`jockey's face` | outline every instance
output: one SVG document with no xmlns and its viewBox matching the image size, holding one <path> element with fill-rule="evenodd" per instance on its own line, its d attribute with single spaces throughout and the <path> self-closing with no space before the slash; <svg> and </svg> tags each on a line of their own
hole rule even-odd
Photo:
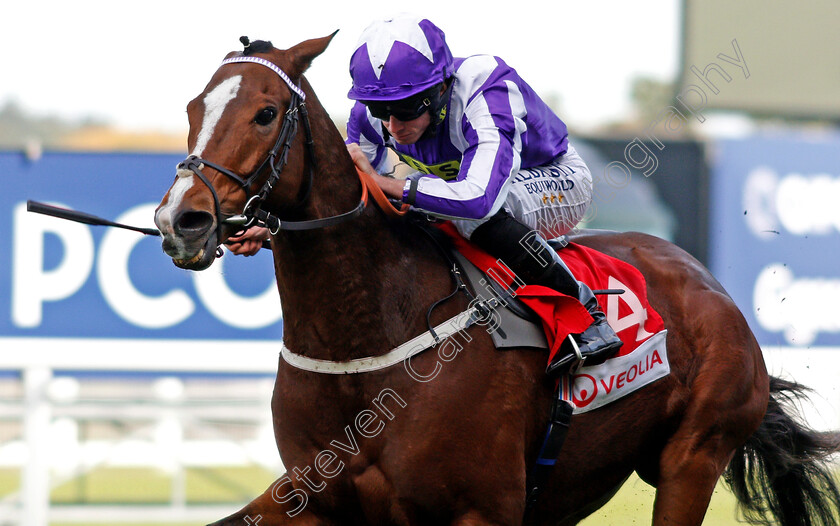
<svg viewBox="0 0 840 526">
<path fill-rule="evenodd" d="M 431 121 L 430 113 L 426 111 L 418 117 L 407 121 L 402 121 L 391 115 L 388 120 L 383 120 L 383 125 L 398 144 L 413 144 L 419 140 L 430 125 Z"/>
</svg>

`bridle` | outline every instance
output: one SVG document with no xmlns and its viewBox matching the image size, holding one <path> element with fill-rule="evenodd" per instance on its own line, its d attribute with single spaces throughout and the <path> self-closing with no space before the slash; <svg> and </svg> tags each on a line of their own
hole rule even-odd
<svg viewBox="0 0 840 526">
<path fill-rule="evenodd" d="M 273 235 L 282 230 L 310 230 L 334 225 L 359 216 L 367 205 L 368 185 L 363 184 L 363 195 L 358 206 L 352 210 L 335 216 L 303 221 L 282 221 L 276 216 L 262 209 L 263 204 L 279 180 L 297 131 L 299 123 L 302 119 L 305 138 L 306 152 L 310 159 L 308 176 L 298 192 L 297 205 L 302 205 L 308 198 L 312 187 L 315 158 L 311 128 L 305 104 L 305 93 L 275 64 L 262 58 L 251 56 L 236 56 L 224 60 L 219 67 L 233 63 L 254 63 L 267 67 L 276 73 L 288 87 L 291 93 L 291 100 L 283 119 L 277 139 L 263 161 L 249 176 L 243 177 L 220 165 L 194 155 L 189 156 L 177 166 L 179 173 L 183 170 L 194 173 L 209 189 L 213 197 L 217 224 L 216 231 L 217 241 L 221 242 L 221 229 L 223 224 L 233 224 L 246 228 L 259 221 L 267 226 Z M 250 196 L 240 214 L 225 218 L 222 216 L 220 201 L 215 188 L 203 172 L 204 167 L 210 167 L 232 180 L 248 194 L 250 188 L 266 169 L 270 169 L 270 173 L 259 191 Z"/>
</svg>

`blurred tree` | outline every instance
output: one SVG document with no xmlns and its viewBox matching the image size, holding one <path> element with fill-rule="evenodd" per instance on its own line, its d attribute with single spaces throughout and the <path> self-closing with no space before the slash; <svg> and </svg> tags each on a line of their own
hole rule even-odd
<svg viewBox="0 0 840 526">
<path fill-rule="evenodd" d="M 542 97 L 546 104 L 558 115 L 563 115 L 563 97 L 559 92 L 555 91 L 550 91 L 542 96 Z"/>
<path fill-rule="evenodd" d="M 185 152 L 186 142 L 186 133 L 166 133 L 155 131 L 128 131 L 116 129 L 101 120 L 89 117 L 76 121 L 69 121 L 53 116 L 36 116 L 26 111 L 15 101 L 7 101 L 0 109 L 0 148 L 5 149 L 22 150 L 32 157 L 37 158 L 42 150 L 125 151 L 148 151 Z"/>
<path fill-rule="evenodd" d="M 47 146 L 52 146 L 65 135 L 82 126 L 67 122 L 53 116 L 39 117 L 28 114 L 22 109 L 18 103 L 12 100 L 5 103 L 0 110 L 0 147 L 9 148 L 22 148 L 34 142 Z"/>
</svg>

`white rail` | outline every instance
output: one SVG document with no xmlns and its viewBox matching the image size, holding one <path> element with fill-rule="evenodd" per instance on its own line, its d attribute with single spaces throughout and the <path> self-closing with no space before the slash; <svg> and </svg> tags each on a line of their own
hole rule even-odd
<svg viewBox="0 0 840 526">
<path fill-rule="evenodd" d="M 195 460 L 196 452 L 209 446 L 220 450 L 216 462 L 261 464 L 278 472 L 282 467 L 272 441 L 256 444 L 241 444 L 228 437 L 190 442 L 184 440 L 183 425 L 200 426 L 203 420 L 239 422 L 271 428 L 269 393 L 233 400 L 205 400 L 199 403 L 173 395 L 122 398 L 104 403 L 88 400 L 56 400 L 56 371 L 99 372 L 143 372 L 164 376 L 182 373 L 212 373 L 220 378 L 231 375 L 263 375 L 267 380 L 276 372 L 279 342 L 228 341 L 29 338 L 0 338 L 0 370 L 20 371 L 23 396 L 18 400 L 0 402 L 0 420 L 23 421 L 21 442 L 0 444 L 0 450 L 25 451 L 25 456 L 7 455 L 5 465 L 19 464 L 22 470 L 20 495 L 7 495 L 0 502 L 0 517 L 23 526 L 48 526 L 49 521 L 107 523 L 135 521 L 140 517 L 147 522 L 180 520 L 213 521 L 235 511 L 236 506 L 187 506 L 185 502 L 183 467 L 201 462 Z M 146 451 L 152 465 L 160 465 L 160 449 L 167 449 L 162 456 L 170 462 L 173 473 L 172 497 L 169 506 L 50 506 L 50 491 L 59 481 L 51 478 L 51 425 L 58 418 L 86 421 L 99 419 L 156 422 L 166 425 L 170 437 L 162 443 L 146 440 L 143 447 L 133 449 L 134 453 Z M 86 443 L 79 447 L 80 463 L 73 472 L 92 469 L 106 461 L 109 454 L 103 454 L 102 444 Z M 104 451 L 120 449 L 112 446 Z"/>
</svg>

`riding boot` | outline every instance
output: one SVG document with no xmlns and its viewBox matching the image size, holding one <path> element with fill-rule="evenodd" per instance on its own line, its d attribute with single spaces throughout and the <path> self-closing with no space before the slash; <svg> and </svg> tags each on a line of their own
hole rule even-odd
<svg viewBox="0 0 840 526">
<path fill-rule="evenodd" d="M 622 343 L 608 323 L 591 289 L 585 284 L 575 279 L 570 270 L 546 240 L 502 210 L 477 228 L 471 236 L 470 240 L 495 257 L 499 258 L 515 273 L 527 283 L 545 286 L 572 297 L 578 298 L 593 318 L 593 324 L 582 333 L 573 336 L 584 362 L 588 365 L 600 363 L 618 351 Z M 549 375 L 559 375 L 578 358 L 571 342 L 566 341 L 546 370 Z"/>
</svg>

